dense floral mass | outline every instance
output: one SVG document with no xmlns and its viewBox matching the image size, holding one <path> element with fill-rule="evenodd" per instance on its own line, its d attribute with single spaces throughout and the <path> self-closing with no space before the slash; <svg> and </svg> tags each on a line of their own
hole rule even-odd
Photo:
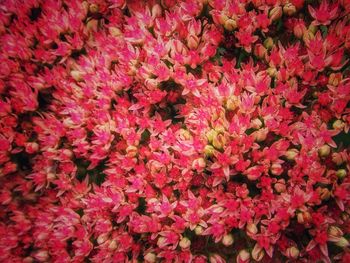
<svg viewBox="0 0 350 263">
<path fill-rule="evenodd" d="M 350 134 L 350 2 L 346 0 L 337 1 L 277 0 L 184 0 L 141 1 L 109 0 L 3 0 L 0 6 L 0 262 L 239 262 L 350 262 Z"/>
</svg>

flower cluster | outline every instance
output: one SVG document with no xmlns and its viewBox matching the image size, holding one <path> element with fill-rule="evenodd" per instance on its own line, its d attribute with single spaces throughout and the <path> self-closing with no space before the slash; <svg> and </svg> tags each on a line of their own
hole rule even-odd
<svg viewBox="0 0 350 263">
<path fill-rule="evenodd" d="M 148 0 L 7 0 L 0 3 L 0 262 L 239 262 L 350 262 L 350 214 L 350 2 L 346 0 L 236 0 Z"/>
</svg>

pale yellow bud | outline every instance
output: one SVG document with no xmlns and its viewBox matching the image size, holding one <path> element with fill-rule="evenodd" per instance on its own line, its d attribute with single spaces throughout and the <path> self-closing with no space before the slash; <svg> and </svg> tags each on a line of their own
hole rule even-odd
<svg viewBox="0 0 350 263">
<path fill-rule="evenodd" d="M 237 28 L 237 22 L 235 20 L 231 19 L 227 19 L 224 24 L 224 28 L 229 31 L 232 31 Z"/>
<path fill-rule="evenodd" d="M 284 5 L 283 9 L 283 13 L 289 16 L 291 16 L 296 13 L 296 7 L 291 3 L 286 3 L 288 4 Z"/>
<path fill-rule="evenodd" d="M 337 169 L 336 176 L 340 179 L 342 179 L 346 177 L 347 173 L 345 169 L 339 169 L 338 171 Z"/>
<path fill-rule="evenodd" d="M 293 246 L 288 248 L 287 249 L 286 254 L 288 258 L 295 259 L 297 259 L 299 256 L 300 251 L 299 250 L 297 247 Z"/>
<path fill-rule="evenodd" d="M 224 235 L 224 236 L 222 240 L 223 245 L 228 246 L 232 245 L 234 242 L 234 238 L 232 234 L 228 234 Z"/>
<path fill-rule="evenodd" d="M 148 253 L 144 256 L 144 260 L 147 262 L 152 263 L 156 262 L 156 255 L 153 253 L 150 252 Z"/>
<path fill-rule="evenodd" d="M 182 249 L 186 249 L 190 247 L 191 245 L 191 241 L 186 237 L 184 237 L 180 240 L 179 245 Z"/>
<path fill-rule="evenodd" d="M 300 153 L 299 152 L 298 150 L 293 148 L 294 149 L 289 149 L 285 154 L 286 158 L 289 160 L 295 160 L 296 156 Z"/>
<path fill-rule="evenodd" d="M 349 246 L 349 242 L 345 237 L 341 237 L 339 241 L 335 243 L 337 246 L 344 248 Z"/>
<path fill-rule="evenodd" d="M 330 147 L 329 145 L 325 144 L 326 145 L 321 146 L 318 151 L 319 155 L 322 157 L 327 157 L 330 153 L 331 148 Z"/>
</svg>

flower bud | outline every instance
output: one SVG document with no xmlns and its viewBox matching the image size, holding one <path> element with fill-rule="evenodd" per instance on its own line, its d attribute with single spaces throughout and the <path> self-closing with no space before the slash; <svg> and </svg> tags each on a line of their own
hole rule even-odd
<svg viewBox="0 0 350 263">
<path fill-rule="evenodd" d="M 46 176 L 47 180 L 48 181 L 52 181 L 56 179 L 56 175 L 54 173 L 50 172 L 46 174 L 48 175 Z"/>
<path fill-rule="evenodd" d="M 279 179 L 274 185 L 274 190 L 275 188 L 276 192 L 281 193 L 285 192 L 286 190 L 285 180 L 283 179 Z"/>
<path fill-rule="evenodd" d="M 109 233 L 106 233 L 99 235 L 97 239 L 97 242 L 99 245 L 103 243 L 107 240 L 109 235 L 107 234 Z"/>
<path fill-rule="evenodd" d="M 236 109 L 239 105 L 239 101 L 237 97 L 235 96 L 231 96 L 227 99 L 226 103 L 226 107 L 227 109 L 232 111 Z"/>
<path fill-rule="evenodd" d="M 246 228 L 248 236 L 249 235 L 254 235 L 258 233 L 258 230 L 256 224 L 252 223 L 248 223 L 250 224 L 247 224 Z"/>
<path fill-rule="evenodd" d="M 277 72 L 276 68 L 272 67 L 271 67 L 266 70 L 266 71 L 270 77 L 276 77 L 277 73 Z"/>
<path fill-rule="evenodd" d="M 237 28 L 237 22 L 235 20 L 231 19 L 227 19 L 224 24 L 224 28 L 229 31 L 232 31 Z"/>
<path fill-rule="evenodd" d="M 70 73 L 70 74 L 74 80 L 75 80 L 79 82 L 83 80 L 83 78 L 81 72 L 77 70 L 72 70 Z"/>
<path fill-rule="evenodd" d="M 159 4 L 155 4 L 152 8 L 151 14 L 152 12 L 152 18 L 158 17 L 161 16 L 162 12 L 162 9 L 160 5 Z"/>
<path fill-rule="evenodd" d="M 144 256 L 144 260 L 147 262 L 152 263 L 156 262 L 156 255 L 153 253 L 150 252 L 148 253 Z"/>
<path fill-rule="evenodd" d="M 211 263 L 224 263 L 225 261 L 220 255 L 216 254 L 212 254 L 211 256 L 210 254 L 209 261 Z"/>
<path fill-rule="evenodd" d="M 233 244 L 234 242 L 234 238 L 232 234 L 227 234 L 223 236 L 222 242 L 224 246 L 229 246 Z"/>
<path fill-rule="evenodd" d="M 217 135 L 217 136 L 213 138 L 213 142 L 212 143 L 215 148 L 220 150 L 224 148 L 222 147 L 226 144 L 226 140 L 225 137 L 221 134 Z"/>
<path fill-rule="evenodd" d="M 179 132 L 179 139 L 185 141 L 190 140 L 192 137 L 189 131 L 184 129 L 180 129 Z"/>
<path fill-rule="evenodd" d="M 95 14 L 99 12 L 99 8 L 97 4 L 91 4 L 89 7 L 89 11 L 93 14 Z"/>
<path fill-rule="evenodd" d="M 252 251 L 252 258 L 256 261 L 261 261 L 263 258 L 265 254 L 265 253 L 262 247 L 259 246 L 258 243 L 256 243 Z"/>
<path fill-rule="evenodd" d="M 131 158 L 136 156 L 138 151 L 137 147 L 132 145 L 129 145 L 126 149 L 126 155 Z"/>
<path fill-rule="evenodd" d="M 118 37 L 122 35 L 122 32 L 119 28 L 115 27 L 110 27 L 108 28 L 110 35 L 112 35 L 114 37 Z"/>
<path fill-rule="evenodd" d="M 301 23 L 298 23 L 294 26 L 293 31 L 294 35 L 298 38 L 299 38 L 299 39 L 303 37 L 305 31 L 307 30 L 305 25 Z"/>
<path fill-rule="evenodd" d="M 281 164 L 277 163 L 273 163 L 270 168 L 270 170 L 272 174 L 277 176 L 278 175 L 282 174 L 283 170 Z"/>
<path fill-rule="evenodd" d="M 318 151 L 318 152 L 320 156 L 321 157 L 325 157 L 329 155 L 330 154 L 330 150 L 331 150 L 329 145 L 325 144 L 326 145 L 321 146 Z"/>
<path fill-rule="evenodd" d="M 41 262 L 47 262 L 49 258 L 49 254 L 47 250 L 44 250 L 42 249 L 40 250 L 36 252 L 35 251 L 34 258 Z"/>
<path fill-rule="evenodd" d="M 109 243 L 108 248 L 108 249 L 113 251 L 114 250 L 118 248 L 118 245 L 116 241 L 114 240 L 113 240 Z"/>
<path fill-rule="evenodd" d="M 270 16 L 271 21 L 275 21 L 280 19 L 282 16 L 282 8 L 279 6 L 275 6 L 275 7 L 271 9 L 269 13 L 269 18 Z"/>
<path fill-rule="evenodd" d="M 269 37 L 265 39 L 264 43 L 264 47 L 269 50 L 271 50 L 274 45 L 274 42 L 272 38 L 270 37 Z"/>
<path fill-rule="evenodd" d="M 305 31 L 304 32 L 303 36 L 303 40 L 306 44 L 307 43 L 311 40 L 314 39 L 314 34 L 309 30 L 307 30 Z"/>
<path fill-rule="evenodd" d="M 300 253 L 298 248 L 294 246 L 287 248 L 286 252 L 286 256 L 289 258 L 293 259 L 297 259 L 299 257 L 299 253 Z"/>
<path fill-rule="evenodd" d="M 331 73 L 328 80 L 328 84 L 332 85 L 333 86 L 338 86 L 339 84 L 342 80 L 342 73 Z"/>
<path fill-rule="evenodd" d="M 340 179 L 342 179 L 346 177 L 347 173 L 345 169 L 338 169 L 336 173 L 336 176 Z"/>
<path fill-rule="evenodd" d="M 330 226 L 328 230 L 328 236 L 330 241 L 337 240 L 335 241 L 339 241 L 339 238 L 343 237 L 344 234 L 342 230 L 338 227 L 334 226 Z"/>
<path fill-rule="evenodd" d="M 329 199 L 331 195 L 330 191 L 326 188 L 320 188 L 322 187 L 318 188 L 318 192 L 320 196 L 321 200 L 327 200 Z"/>
<path fill-rule="evenodd" d="M 179 245 L 182 249 L 186 249 L 190 247 L 191 245 L 191 241 L 186 237 L 184 237 L 180 240 Z"/>
<path fill-rule="evenodd" d="M 202 158 L 198 158 L 194 160 L 192 164 L 192 169 L 194 170 L 203 171 L 203 168 L 205 168 L 206 164 L 204 159 Z"/>
<path fill-rule="evenodd" d="M 261 59 L 265 58 L 265 57 L 267 53 L 267 49 L 261 44 L 256 44 L 254 49 L 254 53 L 257 57 Z"/>
<path fill-rule="evenodd" d="M 191 49 L 196 49 L 198 47 L 199 41 L 198 37 L 195 35 L 189 35 L 187 39 L 187 46 Z"/>
<path fill-rule="evenodd" d="M 261 142 L 265 140 L 267 137 L 268 132 L 269 132 L 268 128 L 262 128 L 257 131 L 256 131 L 252 134 L 257 142 Z"/>
<path fill-rule="evenodd" d="M 341 130 L 345 127 L 345 123 L 341 120 L 339 120 L 339 119 L 335 121 L 332 126 L 333 126 L 333 129 L 337 130 Z"/>
<path fill-rule="evenodd" d="M 306 224 L 310 222 L 312 218 L 311 217 L 310 213 L 306 211 L 304 212 L 298 213 L 297 216 L 297 220 L 299 224 Z"/>
<path fill-rule="evenodd" d="M 27 153 L 32 154 L 38 151 L 39 150 L 39 146 L 38 143 L 34 142 L 29 142 L 25 143 L 25 148 Z"/>
<path fill-rule="evenodd" d="M 206 145 L 204 149 L 204 151 L 205 155 L 209 157 L 213 155 L 215 151 L 215 148 L 211 145 Z"/>
<path fill-rule="evenodd" d="M 333 153 L 332 156 L 332 161 L 337 165 L 341 165 L 345 161 L 341 153 Z"/>
<path fill-rule="evenodd" d="M 214 138 L 216 138 L 218 134 L 213 128 L 212 130 L 211 130 L 206 133 L 206 137 L 207 137 L 209 143 L 212 143 Z"/>
<path fill-rule="evenodd" d="M 238 263 L 248 263 L 250 260 L 250 253 L 246 250 L 244 249 L 240 251 L 237 256 L 236 261 Z"/>
<path fill-rule="evenodd" d="M 283 13 L 289 16 L 291 16 L 296 13 L 296 7 L 291 3 L 287 3 L 287 4 L 283 6 Z"/>
<path fill-rule="evenodd" d="M 27 257 L 25 257 L 22 262 L 25 263 L 30 263 L 34 262 L 34 261 L 33 257 L 29 256 Z"/>
<path fill-rule="evenodd" d="M 227 15 L 223 13 L 221 13 L 219 17 L 219 20 L 220 24 L 224 25 L 227 20 L 229 19 Z"/>
<path fill-rule="evenodd" d="M 202 234 L 204 230 L 202 226 L 196 226 L 194 230 L 196 235 L 201 235 Z"/>
<path fill-rule="evenodd" d="M 312 24 L 310 24 L 308 28 L 308 29 L 313 35 L 316 34 L 316 33 L 318 29 L 318 27 Z"/>
<path fill-rule="evenodd" d="M 289 149 L 285 154 L 286 158 L 289 160 L 295 160 L 296 156 L 300 153 L 299 152 L 297 149 L 291 148 L 293 149 Z"/>
<path fill-rule="evenodd" d="M 348 247 L 349 246 L 349 242 L 345 237 L 341 237 L 338 242 L 335 243 L 336 245 L 342 248 Z"/>
<path fill-rule="evenodd" d="M 263 124 L 261 120 L 258 118 L 256 118 L 251 121 L 251 125 L 250 127 L 255 129 L 259 129 L 261 128 Z"/>
</svg>

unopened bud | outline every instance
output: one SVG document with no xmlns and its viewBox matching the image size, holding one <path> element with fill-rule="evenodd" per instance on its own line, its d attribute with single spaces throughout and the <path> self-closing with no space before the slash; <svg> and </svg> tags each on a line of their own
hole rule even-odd
<svg viewBox="0 0 350 263">
<path fill-rule="evenodd" d="M 289 16 L 291 16 L 296 13 L 296 7 L 291 3 L 286 3 L 288 4 L 284 5 L 283 9 L 283 13 Z"/>
<path fill-rule="evenodd" d="M 294 149 L 289 149 L 285 154 L 286 158 L 289 160 L 295 160 L 296 156 L 300 153 L 299 152 L 298 150 L 293 148 Z"/>
<path fill-rule="evenodd" d="M 224 148 L 222 147 L 226 144 L 226 140 L 225 137 L 221 134 L 217 135 L 217 136 L 213 138 L 213 142 L 212 143 L 215 148 L 220 150 Z"/>
<path fill-rule="evenodd" d="M 108 248 L 109 250 L 113 250 L 117 249 L 118 245 L 116 241 L 114 240 L 112 240 L 109 244 Z"/>
<path fill-rule="evenodd" d="M 326 145 L 321 146 L 318 151 L 318 152 L 321 157 L 325 157 L 329 155 L 330 154 L 330 150 L 331 150 L 329 145 L 325 144 Z"/>
<path fill-rule="evenodd" d="M 209 143 L 212 143 L 214 138 L 216 138 L 218 134 L 213 128 L 212 130 L 211 130 L 206 133 L 206 137 L 207 137 Z"/>
<path fill-rule="evenodd" d="M 118 37 L 122 35 L 122 32 L 119 28 L 115 27 L 110 27 L 108 28 L 110 35 L 112 35 L 114 37 Z"/>
<path fill-rule="evenodd" d="M 309 212 L 305 211 L 305 212 L 298 213 L 297 216 L 297 220 L 299 224 L 306 224 L 310 222 L 311 220 L 311 216 Z"/>
<path fill-rule="evenodd" d="M 333 153 L 332 156 L 332 161 L 337 165 L 341 165 L 345 161 L 341 153 Z"/>
<path fill-rule="evenodd" d="M 196 226 L 194 230 L 196 235 L 201 235 L 202 234 L 204 230 L 202 226 Z"/>
<path fill-rule="evenodd" d="M 106 233 L 104 234 L 102 234 L 98 236 L 97 241 L 97 242 L 99 245 L 105 242 L 108 238 L 108 234 Z"/>
<path fill-rule="evenodd" d="M 191 49 L 196 49 L 198 47 L 199 41 L 198 37 L 195 35 L 189 35 L 187 41 L 187 46 Z"/>
<path fill-rule="evenodd" d="M 261 59 L 265 58 L 265 57 L 267 53 L 267 51 L 265 47 L 261 44 L 256 44 L 254 49 L 254 53 L 257 57 Z"/>
<path fill-rule="evenodd" d="M 236 261 L 238 263 L 248 263 L 250 260 L 250 253 L 246 250 L 244 249 L 240 251 L 237 256 Z"/>
<path fill-rule="evenodd" d="M 235 20 L 231 19 L 227 19 L 224 24 L 224 28 L 229 31 L 232 31 L 237 28 L 237 22 Z"/>
<path fill-rule="evenodd" d="M 264 43 L 264 47 L 269 50 L 272 49 L 273 45 L 274 47 L 274 42 L 272 38 L 270 37 L 269 37 L 265 39 Z"/>
<path fill-rule="evenodd" d="M 312 24 L 310 24 L 308 28 L 308 29 L 313 35 L 316 34 L 316 33 L 318 29 L 318 27 Z"/>
<path fill-rule="evenodd" d="M 339 84 L 342 80 L 342 73 L 331 73 L 328 80 L 328 84 L 332 85 L 333 86 L 338 86 Z"/>
<path fill-rule="evenodd" d="M 261 120 L 258 118 L 256 118 L 252 120 L 251 123 L 251 128 L 255 129 L 259 129 L 261 128 L 263 124 Z"/>
<path fill-rule="evenodd" d="M 248 236 L 249 235 L 254 235 L 258 233 L 258 230 L 256 224 L 252 223 L 248 223 L 246 228 Z"/>
<path fill-rule="evenodd" d="M 320 196 L 321 200 L 327 200 L 329 199 L 331 195 L 330 191 L 326 188 L 318 188 L 318 192 Z"/>
<path fill-rule="evenodd" d="M 179 245 L 182 249 L 186 249 L 190 247 L 191 245 L 191 241 L 186 237 L 184 237 L 180 240 Z"/>
<path fill-rule="evenodd" d="M 72 70 L 70 73 L 70 74 L 74 80 L 75 80 L 79 82 L 83 80 L 83 78 L 81 72 L 77 70 Z"/>
<path fill-rule="evenodd" d="M 98 13 L 99 12 L 99 8 L 97 4 L 91 4 L 89 7 L 89 11 L 93 14 Z"/>
<path fill-rule="evenodd" d="M 349 246 L 349 242 L 345 237 L 341 237 L 338 242 L 335 243 L 336 245 L 342 248 L 348 247 Z"/>
<path fill-rule="evenodd" d="M 233 244 L 234 242 L 234 238 L 232 234 L 228 234 L 224 235 L 224 236 L 222 240 L 223 245 L 225 246 L 229 246 Z"/>
<path fill-rule="evenodd" d="M 337 240 L 335 241 L 339 241 L 339 237 L 340 239 L 344 234 L 342 230 L 339 227 L 335 226 L 330 226 L 328 230 L 328 234 L 330 241 Z"/>
<path fill-rule="evenodd" d="M 265 253 L 262 247 L 260 246 L 256 243 L 252 251 L 252 258 L 256 261 L 261 261 L 263 258 L 265 254 Z"/>
<path fill-rule="evenodd" d="M 206 164 L 204 159 L 202 158 L 198 158 L 194 160 L 192 164 L 192 169 L 194 170 L 203 171 L 203 168 L 205 168 Z"/>
<path fill-rule="evenodd" d="M 152 263 L 156 262 L 156 255 L 153 253 L 150 252 L 148 253 L 144 256 L 144 260 L 147 262 Z"/>
<path fill-rule="evenodd" d="M 257 142 L 261 142 L 265 140 L 267 137 L 268 132 L 269 132 L 268 128 L 262 128 L 257 131 L 256 131 L 252 134 Z"/>
<path fill-rule="evenodd" d="M 275 67 L 271 67 L 266 70 L 266 71 L 270 77 L 276 77 L 277 73 L 277 71 Z"/>
<path fill-rule="evenodd" d="M 293 32 L 296 37 L 300 39 L 301 38 L 303 37 L 305 31 L 307 30 L 305 25 L 301 23 L 299 23 L 295 25 L 293 29 Z"/>
<path fill-rule="evenodd" d="M 128 157 L 132 157 L 131 158 L 136 156 L 138 151 L 137 147 L 132 145 L 129 145 L 126 149 L 126 153 Z"/>
<path fill-rule="evenodd" d="M 204 151 L 205 155 L 209 157 L 213 155 L 215 151 L 215 148 L 211 145 L 206 145 L 204 149 Z"/>
<path fill-rule="evenodd" d="M 38 143 L 34 142 L 27 142 L 25 145 L 26 152 L 30 154 L 32 154 L 38 151 L 39 150 L 39 146 Z"/>
<path fill-rule="evenodd" d="M 273 7 L 271 11 L 270 9 L 269 16 L 271 20 L 271 21 L 275 21 L 280 19 L 282 16 L 282 8 L 279 6 L 275 6 L 274 9 Z"/>
<path fill-rule="evenodd" d="M 333 126 L 333 129 L 337 130 L 341 130 L 345 127 L 345 123 L 341 120 L 339 120 L 339 119 L 335 121 L 332 126 Z"/>
<path fill-rule="evenodd" d="M 153 18 L 161 16 L 162 12 L 162 9 L 160 5 L 159 4 L 155 4 L 152 8 L 152 12 L 151 10 L 152 16 Z"/>
<path fill-rule="evenodd" d="M 282 193 L 286 191 L 285 179 L 284 181 L 284 179 L 280 179 L 275 183 L 274 188 L 277 191 L 275 192 Z"/>
<path fill-rule="evenodd" d="M 239 101 L 237 97 L 236 96 L 232 96 L 228 98 L 226 102 L 226 107 L 227 109 L 232 111 L 236 109 L 239 105 Z"/>
<path fill-rule="evenodd" d="M 298 248 L 294 246 L 287 248 L 286 255 L 289 258 L 293 259 L 297 259 L 299 257 L 299 253 L 300 253 Z"/>
<path fill-rule="evenodd" d="M 346 177 L 347 173 L 345 169 L 339 169 L 338 171 L 337 169 L 336 176 L 340 179 L 342 179 Z"/>
<path fill-rule="evenodd" d="M 282 174 L 283 170 L 281 164 L 277 163 L 273 163 L 270 168 L 271 173 L 274 175 L 278 175 Z"/>
</svg>

